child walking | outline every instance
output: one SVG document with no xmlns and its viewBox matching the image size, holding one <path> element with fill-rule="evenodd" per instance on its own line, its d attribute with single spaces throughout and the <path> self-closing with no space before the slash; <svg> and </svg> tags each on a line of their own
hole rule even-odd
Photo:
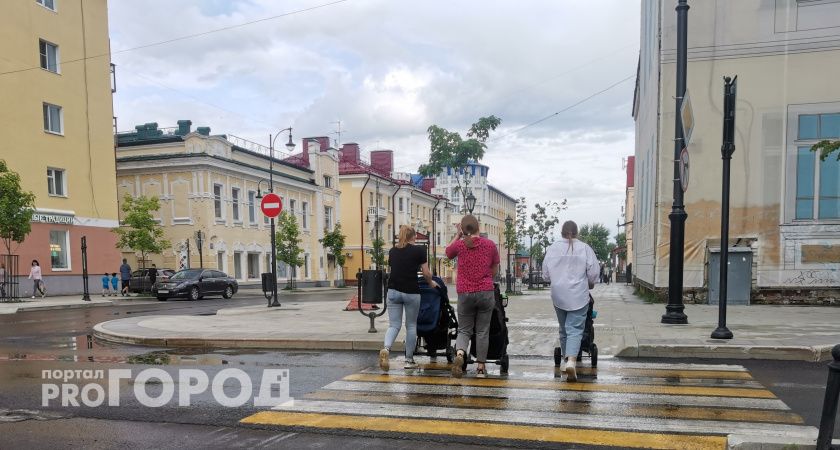
<svg viewBox="0 0 840 450">
<path fill-rule="evenodd" d="M 110 295 L 110 282 L 111 278 L 109 274 L 105 273 L 101 279 L 102 287 L 102 296 L 105 297 Z"/>
<path fill-rule="evenodd" d="M 112 273 L 111 276 L 111 285 L 112 287 L 111 296 L 117 296 L 119 291 L 119 287 L 120 279 L 118 278 L 116 273 Z"/>
</svg>

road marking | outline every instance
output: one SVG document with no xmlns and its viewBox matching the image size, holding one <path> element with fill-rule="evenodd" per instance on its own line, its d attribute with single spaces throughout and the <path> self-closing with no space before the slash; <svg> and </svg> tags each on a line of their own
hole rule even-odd
<svg viewBox="0 0 840 450">
<path fill-rule="evenodd" d="M 513 399 L 486 397 L 472 397 L 413 394 L 394 395 L 387 393 L 322 390 L 304 396 L 308 399 L 353 402 L 364 402 L 457 407 L 462 408 L 483 408 L 505 410 L 554 412 L 582 414 L 644 417 L 655 417 L 669 419 L 690 419 L 797 424 L 803 424 L 803 419 L 796 414 L 789 412 L 731 409 L 691 407 L 672 405 L 666 407 L 645 405 L 615 405 L 593 402 L 559 402 L 549 400 Z"/>
<path fill-rule="evenodd" d="M 726 437 L 691 435 L 674 435 L 643 433 L 623 431 L 600 431 L 596 433 L 588 430 L 560 427 L 546 427 L 462 421 L 445 421 L 413 418 L 367 417 L 349 415 L 267 411 L 243 419 L 242 423 L 311 427 L 311 428 L 393 432 L 434 435 L 447 435 L 467 437 L 477 437 L 591 445 L 618 446 L 628 448 L 646 448 L 669 449 L 674 448 L 703 450 L 708 449 L 723 449 L 726 445 Z"/>
<path fill-rule="evenodd" d="M 343 380 L 350 381 L 366 381 L 388 383 L 394 382 L 416 384 L 442 384 L 449 385 L 495 387 L 526 388 L 577 391 L 626 393 L 715 396 L 730 397 L 763 398 L 776 398 L 773 393 L 765 389 L 723 388 L 719 387 L 669 386 L 645 385 L 571 383 L 556 381 L 548 381 L 490 378 L 468 378 L 456 379 L 441 377 L 425 376 L 379 375 L 361 373 L 347 376 Z"/>
</svg>

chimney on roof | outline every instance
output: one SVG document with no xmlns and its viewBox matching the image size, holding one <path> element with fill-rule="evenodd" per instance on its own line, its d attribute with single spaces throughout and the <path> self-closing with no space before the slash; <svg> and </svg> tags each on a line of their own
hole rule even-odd
<svg viewBox="0 0 840 450">
<path fill-rule="evenodd" d="M 191 132 L 191 128 L 192 122 L 189 120 L 177 120 L 178 129 L 175 134 L 179 136 L 185 136 Z"/>
<path fill-rule="evenodd" d="M 303 139 L 304 152 L 307 153 L 310 151 L 315 151 L 326 152 L 330 148 L 330 144 L 329 137 L 323 136 L 316 137 L 309 137 Z"/>
<path fill-rule="evenodd" d="M 393 170 L 393 150 L 376 150 L 371 152 L 371 167 L 381 173 L 390 176 Z"/>
<path fill-rule="evenodd" d="M 421 190 L 422 190 L 428 193 L 432 193 L 432 190 L 435 186 L 435 178 L 423 178 L 421 186 Z"/>
<path fill-rule="evenodd" d="M 210 127 L 197 127 L 196 132 L 201 135 L 205 136 L 209 136 L 211 131 Z"/>
<path fill-rule="evenodd" d="M 340 152 L 340 163 L 347 163 L 358 164 L 360 161 L 360 151 L 358 143 L 346 143 L 341 146 Z"/>
</svg>

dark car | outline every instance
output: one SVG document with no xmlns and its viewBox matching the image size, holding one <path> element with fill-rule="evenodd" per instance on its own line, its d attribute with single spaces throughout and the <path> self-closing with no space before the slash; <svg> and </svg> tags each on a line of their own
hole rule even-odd
<svg viewBox="0 0 840 450">
<path fill-rule="evenodd" d="M 154 292 L 160 302 L 172 298 L 187 298 L 191 300 L 197 300 L 209 295 L 221 295 L 226 299 L 231 298 L 238 290 L 238 284 L 235 279 L 220 271 L 209 269 L 187 269 L 176 272 L 167 280 L 156 283 Z"/>
<path fill-rule="evenodd" d="M 149 274 L 152 269 L 148 268 L 147 269 L 135 270 L 131 275 L 129 287 L 129 292 L 140 293 L 152 291 L 152 285 Z M 165 268 L 158 268 L 156 281 L 164 281 L 176 273 L 174 270 Z"/>
</svg>

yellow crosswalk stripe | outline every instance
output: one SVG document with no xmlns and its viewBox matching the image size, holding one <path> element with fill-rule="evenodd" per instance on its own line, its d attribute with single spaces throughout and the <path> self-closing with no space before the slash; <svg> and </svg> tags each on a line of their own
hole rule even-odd
<svg viewBox="0 0 840 450">
<path fill-rule="evenodd" d="M 776 398 L 773 393 L 765 389 L 743 388 L 651 385 L 642 385 L 587 383 L 570 383 L 555 381 L 485 378 L 469 378 L 455 379 L 446 377 L 391 375 L 379 375 L 362 373 L 347 376 L 343 380 L 350 381 L 363 381 L 389 383 L 393 382 L 415 384 L 438 384 L 468 386 L 523 388 L 597 392 L 684 395 L 759 398 Z"/>
<path fill-rule="evenodd" d="M 800 424 L 804 422 L 799 415 L 790 412 L 717 408 L 686 407 L 674 405 L 657 407 L 644 405 L 619 405 L 590 402 L 564 402 L 483 397 L 463 397 L 421 394 L 388 394 L 372 392 L 358 392 L 331 390 L 322 390 L 306 395 L 306 399 L 403 404 L 458 407 L 465 408 L 487 408 L 504 410 L 541 411 L 599 415 L 651 417 L 671 419 L 722 420 L 728 421 Z"/>
<path fill-rule="evenodd" d="M 752 380 L 753 378 L 749 372 L 743 371 L 692 370 L 658 369 L 626 368 L 613 366 L 602 366 L 597 368 L 583 367 L 576 368 L 579 375 L 594 375 L 599 374 L 632 377 L 690 378 L 695 379 L 701 378 L 721 380 Z M 449 370 L 451 365 L 443 363 L 420 364 L 420 368 L 424 370 Z M 529 365 L 520 365 L 512 366 L 512 370 L 551 370 L 550 366 L 540 365 Z"/>
<path fill-rule="evenodd" d="M 628 431 L 592 430 L 558 427 L 543 427 L 539 426 L 414 418 L 401 418 L 294 412 L 267 411 L 255 414 L 242 420 L 245 424 L 275 425 L 291 427 L 306 427 L 320 429 L 338 429 L 343 430 L 392 432 L 417 434 L 488 438 L 570 444 L 613 446 L 625 448 L 681 449 L 691 450 L 726 449 L 727 441 L 726 437 L 682 434 L 646 433 Z"/>
</svg>

